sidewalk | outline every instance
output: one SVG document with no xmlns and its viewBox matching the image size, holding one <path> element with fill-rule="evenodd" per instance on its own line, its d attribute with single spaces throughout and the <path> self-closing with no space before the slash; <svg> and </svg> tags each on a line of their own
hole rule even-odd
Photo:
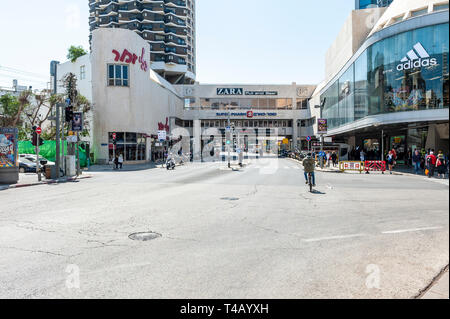
<svg viewBox="0 0 450 319">
<path fill-rule="evenodd" d="M 156 165 L 155 163 L 151 162 L 147 163 L 137 164 L 123 164 L 123 165 L 122 169 L 116 170 L 114 169 L 114 165 L 112 164 L 100 165 L 91 165 L 87 171 L 90 172 L 104 172 L 111 171 L 109 172 L 130 171 L 138 171 L 151 169 L 158 168 L 162 168 L 161 164 Z"/>
<path fill-rule="evenodd" d="M 58 180 L 46 179 L 44 175 L 42 175 L 42 179 L 39 183 L 38 178 L 36 173 L 20 173 L 19 176 L 19 180 L 17 184 L 0 184 L 0 191 L 8 189 L 20 188 L 25 187 L 40 185 L 51 184 L 57 184 L 61 183 L 72 182 L 83 179 L 92 178 L 92 176 L 87 174 L 78 176 L 70 177 L 63 177 Z"/>
<path fill-rule="evenodd" d="M 449 299 L 449 270 L 447 265 L 447 268 L 443 274 L 438 278 L 437 282 L 433 283 L 431 287 L 419 298 L 422 299 Z"/>
</svg>

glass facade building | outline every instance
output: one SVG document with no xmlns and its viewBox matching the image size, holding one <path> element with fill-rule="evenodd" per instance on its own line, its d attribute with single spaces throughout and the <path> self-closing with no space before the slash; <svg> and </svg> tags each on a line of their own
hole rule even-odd
<svg viewBox="0 0 450 319">
<path fill-rule="evenodd" d="M 389 6 L 392 2 L 394 0 L 355 0 L 355 7 L 357 10 L 360 9 L 364 9 L 376 7 L 385 7 Z"/>
<path fill-rule="evenodd" d="M 322 100 L 326 98 L 323 110 L 322 116 L 328 119 L 329 128 L 334 129 L 371 115 L 400 112 L 449 108 L 449 23 L 444 23 L 416 29 L 398 34 L 374 43 L 361 53 L 352 64 L 345 69 L 337 79 L 326 87 L 321 96 Z"/>
</svg>

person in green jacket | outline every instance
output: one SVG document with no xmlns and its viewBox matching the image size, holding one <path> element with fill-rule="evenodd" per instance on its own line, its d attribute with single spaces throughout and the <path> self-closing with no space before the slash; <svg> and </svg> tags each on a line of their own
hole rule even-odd
<svg viewBox="0 0 450 319">
<path fill-rule="evenodd" d="M 308 154 L 306 158 L 303 161 L 304 173 L 306 184 L 308 184 L 308 173 L 311 173 L 313 186 L 316 186 L 315 179 L 315 175 L 314 171 L 315 167 L 315 161 L 311 156 L 311 154 Z"/>
</svg>

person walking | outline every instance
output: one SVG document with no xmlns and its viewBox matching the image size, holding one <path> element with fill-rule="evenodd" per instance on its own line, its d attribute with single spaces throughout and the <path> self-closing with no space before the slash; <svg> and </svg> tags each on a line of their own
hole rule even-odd
<svg viewBox="0 0 450 319">
<path fill-rule="evenodd" d="M 394 157 L 394 153 L 393 155 L 392 151 L 389 151 L 388 155 L 387 156 L 387 161 L 389 169 L 390 174 L 392 174 L 392 170 L 394 165 L 395 160 Z"/>
<path fill-rule="evenodd" d="M 329 151 L 327 152 L 326 153 L 326 157 L 327 167 L 330 167 L 331 161 L 331 155 Z"/>
<path fill-rule="evenodd" d="M 447 167 L 446 160 L 442 150 L 440 150 L 437 157 L 436 166 L 438 174 L 438 178 L 441 178 L 441 175 L 443 179 L 445 178 Z"/>
<path fill-rule="evenodd" d="M 365 162 L 365 155 L 366 155 L 363 149 L 362 149 L 360 153 L 360 160 L 361 162 Z"/>
<path fill-rule="evenodd" d="M 333 165 L 333 167 L 336 167 L 337 163 L 337 156 L 336 152 L 333 152 L 331 156 Z"/>
<path fill-rule="evenodd" d="M 415 172 L 415 174 L 419 174 L 421 162 L 421 156 L 418 150 L 416 149 L 412 157 L 412 161 L 414 166 Z"/>
<path fill-rule="evenodd" d="M 426 162 L 428 171 L 428 177 L 430 178 L 434 176 L 436 166 L 437 158 L 434 154 L 434 150 L 431 150 L 429 154 L 426 158 Z"/>
<path fill-rule="evenodd" d="M 124 159 L 122 154 L 120 154 L 118 158 L 118 163 L 120 170 L 121 168 L 122 170 L 123 166 Z"/>
</svg>

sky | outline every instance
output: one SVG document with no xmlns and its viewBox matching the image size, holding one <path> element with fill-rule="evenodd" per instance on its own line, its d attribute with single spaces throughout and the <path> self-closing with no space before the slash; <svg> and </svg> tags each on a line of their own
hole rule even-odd
<svg viewBox="0 0 450 319">
<path fill-rule="evenodd" d="M 231 84 L 289 84 L 293 82 L 300 84 L 316 84 L 323 80 L 325 52 L 335 39 L 354 6 L 354 0 L 285 0 L 281 1 L 267 0 L 197 0 L 197 79 L 200 83 Z M 21 0 L 19 5 L 17 1 L 3 1 L 0 13 L 0 38 L 2 43 L 0 53 L 0 86 L 11 87 L 13 78 L 17 78 L 20 85 L 34 86 L 32 88 L 45 88 L 49 79 L 49 65 L 51 60 L 66 61 L 67 49 L 72 45 L 82 45 L 85 49 L 89 49 L 89 13 L 88 0 Z"/>
</svg>

